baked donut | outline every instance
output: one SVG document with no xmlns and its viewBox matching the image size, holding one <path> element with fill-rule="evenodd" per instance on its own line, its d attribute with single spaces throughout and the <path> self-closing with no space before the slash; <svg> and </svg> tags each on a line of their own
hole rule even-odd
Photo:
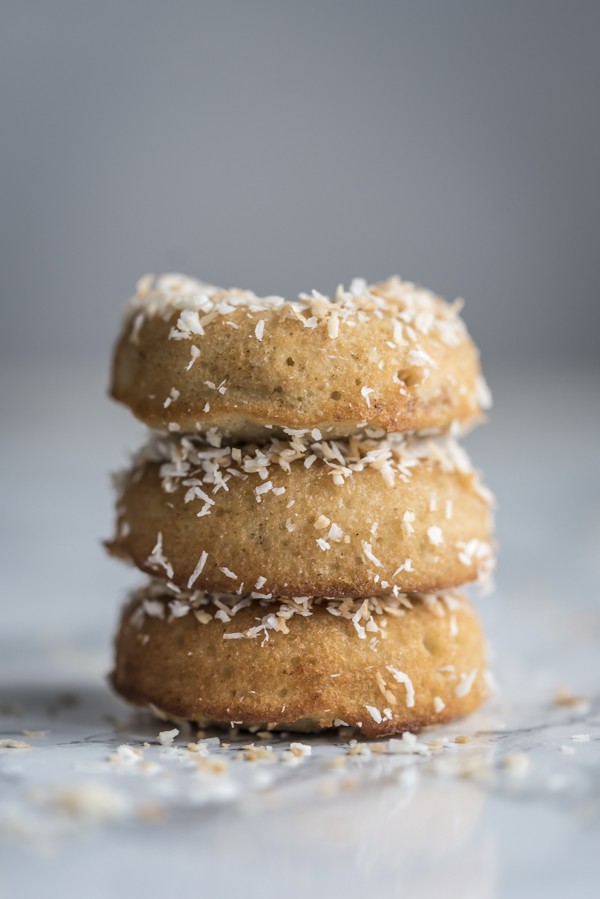
<svg viewBox="0 0 600 899">
<path fill-rule="evenodd" d="M 259 447 L 212 447 L 191 437 L 156 436 L 138 455 L 137 461 L 119 480 L 116 535 L 107 545 L 110 552 L 133 562 L 140 569 L 183 588 L 300 596 L 363 597 L 387 593 L 395 587 L 403 592 L 434 592 L 472 581 L 489 572 L 493 564 L 491 494 L 483 486 L 463 450 L 453 440 L 437 441 L 396 436 L 385 439 L 358 437 L 336 441 L 313 441 L 300 437 L 284 440 L 273 439 Z"/>
<path fill-rule="evenodd" d="M 138 281 L 137 292 L 128 305 L 123 331 L 114 354 L 111 393 L 152 429 L 205 433 L 215 429 L 233 441 L 261 441 L 284 429 L 319 430 L 328 438 L 342 437 L 370 427 L 389 432 L 447 428 L 476 422 L 490 398 L 480 372 L 478 353 L 459 315 L 460 303 L 450 304 L 431 293 L 396 277 L 370 286 L 357 278 L 347 291 L 340 286 L 332 300 L 315 291 L 290 302 L 280 297 L 258 297 L 250 291 L 224 290 L 181 275 L 146 276 Z"/>
<path fill-rule="evenodd" d="M 487 695 L 483 638 L 476 615 L 465 597 L 455 592 L 439 596 L 393 596 L 332 602 L 325 599 L 271 600 L 202 593 L 174 595 L 158 584 L 139 591 L 125 608 L 116 640 L 116 663 L 111 678 L 115 690 L 132 703 L 149 707 L 163 717 L 214 723 L 314 731 L 346 724 L 355 727 L 370 737 L 417 729 L 465 714 L 478 707 Z"/>
</svg>

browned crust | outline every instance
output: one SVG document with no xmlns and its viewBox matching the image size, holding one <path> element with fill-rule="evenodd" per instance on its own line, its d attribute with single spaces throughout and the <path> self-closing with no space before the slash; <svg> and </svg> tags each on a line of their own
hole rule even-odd
<svg viewBox="0 0 600 899">
<path fill-rule="evenodd" d="M 419 344 L 435 363 L 427 370 L 408 361 L 411 346 L 391 346 L 392 320 L 373 318 L 342 329 L 335 341 L 328 338 L 326 329 L 306 329 L 295 319 L 274 311 L 250 312 L 237 310 L 226 318 L 239 326 L 231 329 L 222 318 L 212 322 L 206 335 L 195 343 L 202 352 L 189 371 L 191 340 L 169 340 L 169 334 L 178 316 L 146 318 L 132 340 L 133 319 L 128 321 L 114 351 L 110 390 L 111 396 L 129 407 L 137 417 L 153 428 L 164 429 L 174 425 L 184 432 L 206 431 L 215 426 L 234 439 L 263 439 L 273 433 L 272 428 L 319 428 L 331 436 L 344 436 L 355 431 L 359 422 L 389 432 L 448 427 L 452 422 L 472 423 L 482 417 L 477 390 L 480 371 L 477 350 L 466 332 L 457 346 L 448 346 L 434 333 L 419 336 Z M 255 339 L 254 330 L 259 318 L 267 321 L 262 342 Z M 178 399 L 164 406 L 172 387 L 179 391 Z M 226 382 L 224 394 L 206 385 L 207 381 L 217 385 Z M 367 398 L 360 393 L 363 386 L 374 391 Z M 402 385 L 392 380 L 400 374 Z"/>
<path fill-rule="evenodd" d="M 246 726 L 268 723 L 291 727 L 310 719 L 311 730 L 325 729 L 338 719 L 372 737 L 417 729 L 470 713 L 486 698 L 483 636 L 471 605 L 463 597 L 454 610 L 455 628 L 450 627 L 450 613 L 437 614 L 420 601 L 401 618 L 389 617 L 386 629 L 387 639 L 379 641 L 374 652 L 367 640 L 360 640 L 351 622 L 331 616 L 323 606 L 315 609 L 309 618 L 295 616 L 288 622 L 289 634 L 275 633 L 262 645 L 259 639 L 223 640 L 223 633 L 256 624 L 256 611 L 251 607 L 238 612 L 234 623 L 226 625 L 214 619 L 203 626 L 191 615 L 168 622 L 153 618 L 131 619 L 140 599 L 126 606 L 116 640 L 116 659 L 111 681 L 116 691 L 133 704 L 158 708 L 166 717 L 194 720 L 205 719 L 224 724 L 236 722 Z M 414 707 L 408 707 L 406 685 L 397 682 L 386 666 L 390 665 L 408 675 L 415 689 Z M 477 671 L 470 690 L 464 695 L 455 694 L 462 675 Z M 393 718 L 376 723 L 365 706 L 369 705 L 379 710 L 390 708 Z M 433 698 L 439 697 L 446 705 L 437 713 Z M 384 697 L 376 675 L 383 677 L 388 695 Z"/>
<path fill-rule="evenodd" d="M 444 470 L 435 462 L 421 461 L 406 484 L 400 478 L 390 487 L 378 472 L 368 468 L 351 476 L 341 487 L 333 484 L 326 465 L 318 460 L 308 471 L 300 460 L 287 474 L 279 469 L 268 472 L 275 487 L 285 486 L 285 493 L 277 496 L 271 491 L 258 504 L 254 491 L 258 477 L 230 480 L 228 491 L 217 492 L 210 516 L 198 517 L 199 503 L 184 502 L 185 486 L 168 493 L 162 489 L 157 463 L 144 462 L 129 474 L 118 504 L 117 535 L 106 544 L 110 553 L 132 562 L 142 570 L 186 588 L 203 550 L 209 557 L 193 588 L 226 592 L 258 589 L 264 594 L 302 596 L 370 596 L 384 594 L 395 586 L 402 592 L 434 592 L 475 580 L 482 574 L 482 563 L 473 557 L 467 565 L 457 544 L 475 540 L 490 542 L 492 523 L 489 508 L 475 486 L 474 475 Z M 316 542 L 327 533 L 314 527 L 321 514 L 340 526 L 349 542 L 330 542 L 330 548 L 324 552 Z M 150 558 L 160 532 L 164 555 L 174 570 L 170 573 Z M 439 526 L 444 534 L 441 545 L 432 545 L 428 536 L 430 526 Z M 414 512 L 413 532 L 408 533 L 401 522 L 406 511 Z M 368 543 L 379 565 L 365 555 L 364 545 Z M 452 505 L 452 518 L 445 518 L 446 502 Z M 431 495 L 436 494 L 436 511 L 430 511 Z M 410 570 L 396 570 L 409 558 Z M 225 574 L 224 568 L 236 575 L 235 580 Z M 291 522 L 295 529 L 289 531 L 286 522 Z"/>
</svg>

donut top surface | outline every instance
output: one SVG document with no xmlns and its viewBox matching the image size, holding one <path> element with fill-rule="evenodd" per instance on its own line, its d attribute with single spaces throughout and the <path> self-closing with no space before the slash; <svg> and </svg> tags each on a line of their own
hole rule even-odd
<svg viewBox="0 0 600 899">
<path fill-rule="evenodd" d="M 138 417 L 152 427 L 163 430 L 205 433 L 215 428 L 233 440 L 262 440 L 272 429 L 319 429 L 331 437 L 345 436 L 372 427 L 388 432 L 448 428 L 455 422 L 464 426 L 477 420 L 490 401 L 481 375 L 477 351 L 460 317 L 461 300 L 450 304 L 432 293 L 395 277 L 371 286 L 356 278 L 347 290 L 340 285 L 332 298 L 315 291 L 290 301 L 278 296 L 259 297 L 249 290 L 225 290 L 182 275 L 173 274 L 140 278 L 135 296 L 128 302 L 123 332 L 115 349 L 111 388 L 113 397 L 129 406 Z"/>
<path fill-rule="evenodd" d="M 489 507 L 494 504 L 494 496 L 482 482 L 466 451 L 452 438 L 425 438 L 414 435 L 396 434 L 385 436 L 375 432 L 334 440 L 324 440 L 320 431 L 290 433 L 283 438 L 271 437 L 263 444 L 223 445 L 221 436 L 212 434 L 212 445 L 198 436 L 173 436 L 154 432 L 134 456 L 134 466 L 146 461 L 160 463 L 160 476 L 166 493 L 172 491 L 171 481 L 181 481 L 188 489 L 187 503 L 198 499 L 208 507 L 204 514 L 209 514 L 212 501 L 202 488 L 214 494 L 227 489 L 231 479 L 254 477 L 256 500 L 259 504 L 263 496 L 273 488 L 269 478 L 273 470 L 290 471 L 292 465 L 310 469 L 316 462 L 324 466 L 334 485 L 341 486 L 352 476 L 369 468 L 377 471 L 390 487 L 396 480 L 409 481 L 413 468 L 423 462 L 434 464 L 444 471 L 456 471 L 468 476 L 473 487 Z M 122 476 L 130 476 L 127 470 Z"/>
<path fill-rule="evenodd" d="M 324 608 L 334 617 L 351 621 L 357 637 L 362 640 L 371 639 L 375 633 L 385 640 L 387 617 L 400 618 L 416 606 L 424 605 L 436 616 L 450 615 L 466 601 L 460 591 L 450 590 L 437 594 L 405 594 L 396 589 L 385 595 L 362 598 L 308 597 L 274 597 L 256 590 L 244 595 L 201 590 L 183 591 L 161 581 L 152 580 L 132 595 L 138 603 L 133 614 L 132 624 L 140 626 L 145 618 L 153 618 L 169 623 L 190 615 L 204 626 L 214 619 L 231 626 L 222 634 L 225 640 L 251 639 L 258 638 L 266 642 L 273 633 L 289 633 L 288 623 L 294 616 L 309 617 L 320 608 Z M 256 610 L 255 624 L 240 630 L 236 625 L 236 615 L 249 607 Z"/>
</svg>

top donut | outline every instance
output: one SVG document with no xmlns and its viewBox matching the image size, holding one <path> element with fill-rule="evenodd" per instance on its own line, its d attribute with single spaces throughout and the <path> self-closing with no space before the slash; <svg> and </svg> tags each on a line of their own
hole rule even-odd
<svg viewBox="0 0 600 899">
<path fill-rule="evenodd" d="M 461 301 L 450 304 L 430 292 L 394 277 L 371 286 L 356 278 L 346 291 L 341 285 L 332 299 L 314 291 L 289 301 L 277 296 L 259 297 L 250 291 L 218 288 L 180 274 L 141 277 L 134 297 L 128 303 L 123 331 L 115 349 L 110 394 L 152 428 L 188 433 L 223 434 L 233 441 L 262 440 L 279 430 L 317 430 L 329 438 L 340 438 L 369 428 L 389 433 L 465 427 L 481 418 L 489 396 L 481 375 L 477 351 L 460 317 Z"/>
</svg>

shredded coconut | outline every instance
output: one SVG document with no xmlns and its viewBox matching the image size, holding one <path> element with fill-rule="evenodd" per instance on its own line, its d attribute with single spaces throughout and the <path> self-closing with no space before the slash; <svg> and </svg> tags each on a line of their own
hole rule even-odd
<svg viewBox="0 0 600 899">
<path fill-rule="evenodd" d="M 224 632 L 223 639 L 261 638 L 267 640 L 270 632 L 288 633 L 287 623 L 294 616 L 308 617 L 321 606 L 331 615 L 351 622 L 359 639 L 366 639 L 368 632 L 386 640 L 387 619 L 401 617 L 417 603 L 423 602 L 430 609 L 429 597 L 422 595 L 393 593 L 364 599 L 316 597 L 276 597 L 258 592 L 240 594 L 209 592 L 203 590 L 174 592 L 173 587 L 156 580 L 133 594 L 136 603 L 131 606 L 130 620 L 133 626 L 141 628 L 146 617 L 170 622 L 191 613 L 201 625 L 216 617 L 226 623 L 234 619 L 238 612 L 251 606 L 257 611 L 256 624 L 242 631 Z M 260 591 L 267 581 L 259 577 L 255 591 Z M 407 684 L 407 701 L 411 690 Z"/>
<path fill-rule="evenodd" d="M 475 681 L 479 669 L 473 669 L 470 673 L 461 675 L 459 682 L 456 686 L 454 692 L 457 697 L 463 697 L 469 694 Z"/>
<path fill-rule="evenodd" d="M 208 556 L 206 552 L 202 551 L 197 564 L 193 572 L 188 581 L 187 586 L 188 589 L 191 589 L 199 576 L 203 570 Z"/>
<path fill-rule="evenodd" d="M 374 389 L 364 386 L 361 389 L 361 394 L 365 400 L 369 409 L 370 407 L 371 409 L 370 394 L 374 393 Z"/>
<path fill-rule="evenodd" d="M 412 681 L 408 675 L 393 666 L 387 665 L 387 669 L 398 683 L 404 684 L 406 691 L 406 706 L 409 708 L 414 707 L 415 701 L 415 690 Z"/>
<path fill-rule="evenodd" d="M 440 545 L 443 541 L 443 536 L 441 528 L 437 526 L 432 526 L 428 528 L 427 533 L 428 539 L 431 544 L 435 546 Z"/>
</svg>

